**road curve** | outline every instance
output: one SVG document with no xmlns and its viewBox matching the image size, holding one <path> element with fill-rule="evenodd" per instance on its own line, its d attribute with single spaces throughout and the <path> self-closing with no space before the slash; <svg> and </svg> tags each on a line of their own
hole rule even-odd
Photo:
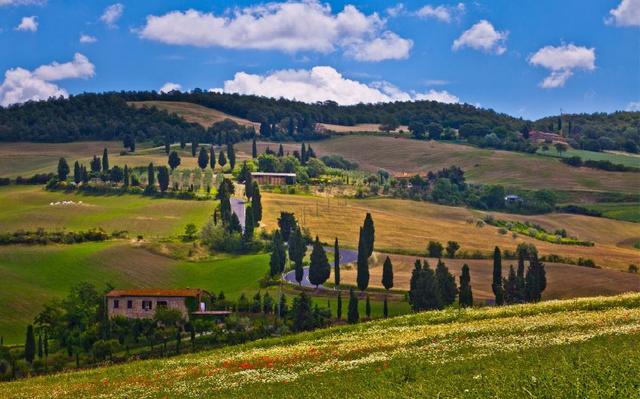
<svg viewBox="0 0 640 399">
<path fill-rule="evenodd" d="M 357 251 L 352 250 L 348 249 L 340 249 L 340 265 L 350 264 L 356 262 L 357 258 Z M 304 275 L 301 283 L 302 287 L 315 288 L 315 285 L 311 284 L 309 280 L 309 267 L 303 267 Z M 288 283 L 298 285 L 298 283 L 295 278 L 295 270 L 291 270 L 284 275 L 283 279 Z M 330 252 L 334 251 L 334 247 L 324 247 L 325 251 Z M 324 289 L 321 285 L 318 289 Z"/>
</svg>

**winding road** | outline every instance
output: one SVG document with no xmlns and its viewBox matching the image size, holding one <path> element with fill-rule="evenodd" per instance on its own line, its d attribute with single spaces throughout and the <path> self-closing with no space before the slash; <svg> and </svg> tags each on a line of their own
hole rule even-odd
<svg viewBox="0 0 640 399">
<path fill-rule="evenodd" d="M 342 265 L 357 262 L 357 251 L 348 249 L 340 249 L 340 265 Z M 309 280 L 309 266 L 304 267 L 304 275 L 301 284 L 304 287 L 315 288 L 315 285 L 311 284 Z M 287 283 L 298 285 L 298 283 L 295 278 L 295 270 L 291 270 L 285 274 L 283 278 Z M 325 251 L 330 252 L 334 252 L 334 247 L 324 247 Z M 318 289 L 324 289 L 321 285 Z"/>
</svg>

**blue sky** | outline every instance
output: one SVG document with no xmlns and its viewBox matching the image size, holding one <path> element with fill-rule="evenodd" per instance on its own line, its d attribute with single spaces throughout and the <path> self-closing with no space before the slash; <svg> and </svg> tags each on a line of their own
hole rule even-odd
<svg viewBox="0 0 640 399">
<path fill-rule="evenodd" d="M 344 103 L 418 99 L 465 102 L 530 119 L 563 112 L 589 112 L 640 109 L 640 0 L 536 0 L 400 2 L 376 1 L 282 2 L 236 1 L 112 1 L 0 0 L 0 74 L 0 105 L 87 91 L 126 90 L 155 90 L 176 87 L 186 90 L 197 88 L 290 97 L 306 101 L 329 99 Z"/>
</svg>

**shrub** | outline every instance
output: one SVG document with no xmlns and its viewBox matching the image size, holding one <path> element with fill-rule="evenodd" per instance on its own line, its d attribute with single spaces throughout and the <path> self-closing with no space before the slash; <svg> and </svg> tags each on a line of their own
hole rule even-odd
<svg viewBox="0 0 640 399">
<path fill-rule="evenodd" d="M 634 264 L 630 264 L 628 268 L 628 272 L 631 273 L 637 274 L 639 270 L 638 266 Z"/>
</svg>

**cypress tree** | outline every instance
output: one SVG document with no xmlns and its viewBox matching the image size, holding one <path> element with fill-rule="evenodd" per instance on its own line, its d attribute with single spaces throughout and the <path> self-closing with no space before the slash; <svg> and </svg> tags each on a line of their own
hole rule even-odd
<svg viewBox="0 0 640 399">
<path fill-rule="evenodd" d="M 252 209 L 254 213 L 254 221 L 257 226 L 262 219 L 262 211 L 261 196 L 258 183 L 254 181 L 253 184 L 251 203 Z"/>
<path fill-rule="evenodd" d="M 301 147 L 300 156 L 300 161 L 302 165 L 304 165 L 306 164 L 308 159 L 307 157 L 307 153 L 305 143 L 302 143 Z"/>
<path fill-rule="evenodd" d="M 367 319 L 371 319 L 371 309 L 370 298 L 368 294 L 366 297 L 365 309 L 366 317 Z"/>
<path fill-rule="evenodd" d="M 155 169 L 153 163 L 149 163 L 147 170 L 148 186 L 152 187 L 155 186 Z"/>
<path fill-rule="evenodd" d="M 525 278 L 526 290 L 526 300 L 530 302 L 539 302 L 541 299 L 541 294 L 546 288 L 546 274 L 543 263 L 539 261 L 537 254 L 530 254 L 529 265 Z"/>
<path fill-rule="evenodd" d="M 257 146 L 256 139 L 254 136 L 252 143 L 252 157 L 253 159 L 257 158 L 258 155 L 257 150 Z"/>
<path fill-rule="evenodd" d="M 386 318 L 388 317 L 388 300 L 386 294 L 384 298 L 383 309 L 383 317 Z"/>
<path fill-rule="evenodd" d="M 504 303 L 508 304 L 519 303 L 517 283 L 517 278 L 516 273 L 512 264 L 510 267 L 509 273 L 507 278 L 503 278 L 504 299 Z"/>
<path fill-rule="evenodd" d="M 158 181 L 161 192 L 165 192 L 168 188 L 169 184 L 169 174 L 168 170 L 166 166 L 161 166 L 158 168 Z"/>
<path fill-rule="evenodd" d="M 493 274 L 492 289 L 495 296 L 495 301 L 496 305 L 500 305 L 504 304 L 504 296 L 502 282 L 502 274 L 501 253 L 499 247 L 496 246 L 494 250 L 493 261 Z"/>
<path fill-rule="evenodd" d="M 289 259 L 294 263 L 295 271 L 295 276 L 296 280 L 300 285 L 304 275 L 303 264 L 303 260 L 306 253 L 306 247 L 302 233 L 298 225 L 292 232 L 290 236 L 289 243 Z"/>
<path fill-rule="evenodd" d="M 67 179 L 70 169 L 65 158 L 61 157 L 59 160 L 58 165 L 58 179 L 62 181 Z"/>
<path fill-rule="evenodd" d="M 101 163 L 100 158 L 94 155 L 92 161 L 90 161 L 90 165 L 91 171 L 95 173 L 99 173 L 101 170 Z"/>
<path fill-rule="evenodd" d="M 456 285 L 454 276 L 449 271 L 444 262 L 439 259 L 435 272 L 436 291 L 439 296 L 440 307 L 449 305 L 454 303 L 458 290 Z"/>
<path fill-rule="evenodd" d="M 179 155 L 176 151 L 172 151 L 169 156 L 168 159 L 168 164 L 173 172 L 181 163 L 181 160 Z"/>
<path fill-rule="evenodd" d="M 368 286 L 370 276 L 369 271 L 368 264 L 367 245 L 365 241 L 362 228 L 360 228 L 360 235 L 358 247 L 357 266 L 357 285 L 360 290 L 364 291 Z"/>
<path fill-rule="evenodd" d="M 227 163 L 227 159 L 225 155 L 224 151 L 221 150 L 218 156 L 218 163 L 224 170 L 224 167 Z"/>
<path fill-rule="evenodd" d="M 128 166 L 125 164 L 123 176 L 123 181 L 124 187 L 129 187 L 130 183 L 130 174 Z"/>
<path fill-rule="evenodd" d="M 279 147 L 277 154 L 278 157 L 283 157 L 284 155 L 284 150 L 282 144 L 280 144 Z"/>
<path fill-rule="evenodd" d="M 233 143 L 229 142 L 227 145 L 227 155 L 231 171 L 235 168 L 236 162 L 235 150 L 234 149 Z"/>
<path fill-rule="evenodd" d="M 195 157 L 197 152 L 198 145 L 197 140 L 195 134 L 192 136 L 191 145 L 191 149 L 192 157 Z"/>
<path fill-rule="evenodd" d="M 183 149 L 186 147 L 186 136 L 184 132 L 181 132 L 180 135 L 180 148 Z"/>
<path fill-rule="evenodd" d="M 389 257 L 387 256 L 384 262 L 383 267 L 382 279 L 382 283 L 386 290 L 390 290 L 393 286 L 393 268 L 392 263 Z"/>
<path fill-rule="evenodd" d="M 247 171 L 244 182 L 245 182 L 245 195 L 247 199 L 251 199 L 253 194 L 253 179 L 252 175 L 250 171 Z"/>
<path fill-rule="evenodd" d="M 210 148 L 209 161 L 209 165 L 212 170 L 214 170 L 216 165 L 216 161 L 215 150 L 213 145 L 211 145 Z"/>
<path fill-rule="evenodd" d="M 327 280 L 330 276 L 330 266 L 324 249 L 317 235 L 316 237 L 310 258 L 309 277 L 310 283 L 316 286 L 316 288 Z"/>
<path fill-rule="evenodd" d="M 168 155 L 170 152 L 171 143 L 170 142 L 170 136 L 171 135 L 167 134 L 165 136 L 164 147 L 165 145 L 165 153 Z"/>
<path fill-rule="evenodd" d="M 342 302 L 341 293 L 340 291 L 338 292 L 337 303 L 336 318 L 339 320 L 341 320 L 342 316 Z"/>
<path fill-rule="evenodd" d="M 28 363 L 32 364 L 34 360 L 36 351 L 36 345 L 33 327 L 32 325 L 28 325 L 26 333 L 26 336 L 24 348 L 24 358 Z"/>
<path fill-rule="evenodd" d="M 336 236 L 334 244 L 334 282 L 336 289 L 338 289 L 340 284 L 340 254 L 338 238 Z"/>
<path fill-rule="evenodd" d="M 459 278 L 460 284 L 459 303 L 461 307 L 469 307 L 473 306 L 473 299 L 472 288 L 470 282 L 470 273 L 468 265 L 464 264 L 462 268 L 461 274 Z"/>
<path fill-rule="evenodd" d="M 78 184 L 82 181 L 82 171 L 80 165 L 78 161 L 75 161 L 74 166 L 74 181 L 77 185 Z"/>
<path fill-rule="evenodd" d="M 102 171 L 106 173 L 106 171 L 107 173 L 110 169 L 108 154 L 108 149 L 106 148 L 105 147 L 103 151 L 102 164 Z"/>
<path fill-rule="evenodd" d="M 358 299 L 354 293 L 353 289 L 350 289 L 350 293 L 348 307 L 348 311 L 347 320 L 349 324 L 356 324 L 359 320 Z"/>
<path fill-rule="evenodd" d="M 273 237 L 272 248 L 273 246 L 269 264 L 270 268 L 270 275 L 273 277 L 281 273 L 280 269 L 281 259 L 280 257 L 281 253 L 279 247 L 281 244 L 281 240 L 280 231 L 276 230 Z"/>
<path fill-rule="evenodd" d="M 254 233 L 255 225 L 253 217 L 253 212 L 251 208 L 251 206 L 248 206 L 245 212 L 245 227 L 243 235 L 243 238 L 245 242 L 249 242 L 253 241 L 253 237 Z"/>
<path fill-rule="evenodd" d="M 522 303 L 525 302 L 526 296 L 525 267 L 525 255 L 524 251 L 518 251 L 518 264 L 516 276 L 516 298 L 518 303 Z"/>
<path fill-rule="evenodd" d="M 201 146 L 200 151 L 198 157 L 198 165 L 203 171 L 208 165 L 209 161 L 209 157 L 206 150 L 202 147 Z"/>
<path fill-rule="evenodd" d="M 38 358 L 41 359 L 42 359 L 43 355 L 43 345 L 42 334 L 39 334 L 38 337 L 38 343 L 37 350 Z"/>
<path fill-rule="evenodd" d="M 315 153 L 310 144 L 309 143 L 307 150 L 307 161 L 310 158 L 316 158 L 316 157 Z"/>
<path fill-rule="evenodd" d="M 365 241 L 367 258 L 369 258 L 372 254 L 374 249 L 375 231 L 374 223 L 371 214 L 367 213 L 364 220 L 363 229 L 362 229 Z"/>
</svg>

